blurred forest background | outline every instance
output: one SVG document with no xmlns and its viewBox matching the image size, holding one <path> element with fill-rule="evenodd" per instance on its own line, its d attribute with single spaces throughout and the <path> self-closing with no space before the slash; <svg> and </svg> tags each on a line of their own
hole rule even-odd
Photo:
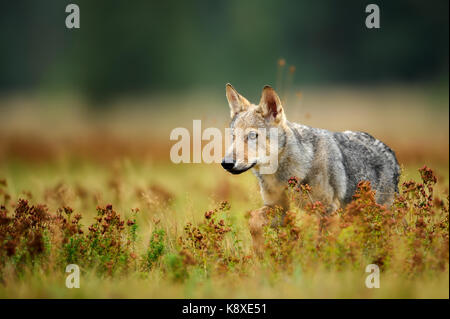
<svg viewBox="0 0 450 319">
<path fill-rule="evenodd" d="M 169 133 L 176 126 L 190 127 L 193 119 L 202 119 L 205 125 L 223 127 L 228 124 L 228 109 L 224 94 L 224 85 L 229 82 L 252 102 L 258 102 L 262 86 L 269 84 L 277 88 L 285 103 L 285 109 L 290 120 L 333 130 L 358 130 L 367 131 L 390 144 L 403 160 L 431 158 L 448 161 L 448 86 L 449 52 L 448 1 L 376 1 L 380 8 L 380 29 L 369 29 L 365 26 L 367 2 L 354 0 L 341 3 L 332 0 L 312 1 L 173 1 L 97 1 L 79 0 L 81 29 L 67 29 L 65 25 L 67 1 L 53 0 L 37 1 L 24 0 L 20 1 L 5 1 L 0 4 L 0 38 L 2 45 L 0 52 L 0 159 L 17 156 L 29 159 L 51 157 L 62 150 L 71 150 L 70 142 L 79 146 L 71 153 L 97 155 L 99 142 L 105 158 L 115 155 L 161 158 L 168 161 Z M 109 149 L 105 145 L 111 139 Z"/>
<path fill-rule="evenodd" d="M 245 91 L 258 93 L 264 84 L 273 82 L 277 60 L 282 57 L 297 68 L 296 83 L 300 85 L 369 84 L 400 82 L 417 83 L 430 82 L 448 85 L 449 32 L 448 21 L 449 1 L 375 1 L 381 10 L 381 29 L 366 29 L 365 24 L 367 2 L 354 0 L 343 3 L 330 0 L 314 1 L 209 1 L 205 0 L 187 1 L 99 1 L 77 0 L 81 13 L 81 29 L 69 30 L 65 28 L 65 7 L 71 1 L 49 0 L 41 1 L 23 0 L 18 1 L 3 1 L 0 7 L 0 38 L 2 42 L 0 53 L 0 92 L 4 94 L 11 91 L 38 90 L 53 92 L 71 91 L 87 97 L 93 106 L 105 106 L 104 100 L 122 94 L 165 92 L 171 93 L 201 88 L 222 91 L 225 83 L 230 82 Z"/>
</svg>

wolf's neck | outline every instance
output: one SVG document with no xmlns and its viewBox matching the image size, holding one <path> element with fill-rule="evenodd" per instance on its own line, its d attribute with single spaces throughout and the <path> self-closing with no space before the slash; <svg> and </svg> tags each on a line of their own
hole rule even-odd
<svg viewBox="0 0 450 319">
<path fill-rule="evenodd" d="M 286 142 L 285 146 L 278 156 L 278 166 L 276 172 L 272 174 L 261 174 L 258 169 L 253 169 L 253 172 L 258 179 L 262 192 L 267 194 L 276 193 L 285 186 L 290 178 L 295 176 L 302 182 L 306 181 L 311 172 L 311 168 L 314 156 L 313 137 L 315 134 L 310 127 L 295 123 L 287 122 L 287 127 L 285 131 L 286 135 Z"/>
</svg>

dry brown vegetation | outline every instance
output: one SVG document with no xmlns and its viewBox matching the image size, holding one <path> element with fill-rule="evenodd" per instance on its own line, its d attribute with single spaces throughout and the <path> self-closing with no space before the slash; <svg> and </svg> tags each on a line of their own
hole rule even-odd
<svg viewBox="0 0 450 319">
<path fill-rule="evenodd" d="M 192 119 L 204 119 L 205 126 L 225 127 L 228 114 L 224 104 L 222 112 L 202 107 L 190 108 L 188 113 L 168 111 L 159 117 L 129 108 L 126 113 L 118 111 L 86 117 L 84 112 L 53 115 L 53 112 L 19 111 L 25 101 L 6 101 L 19 108 L 4 110 L 0 123 L 0 298 L 29 297 L 71 298 L 75 297 L 196 298 L 230 297 L 235 298 L 401 298 L 448 298 L 449 267 L 448 128 L 448 108 L 424 118 L 416 95 L 405 98 L 411 109 L 406 117 L 399 109 L 400 101 L 394 98 L 390 117 L 383 120 L 379 114 L 387 114 L 367 105 L 358 111 L 343 106 L 348 91 L 335 91 L 323 97 L 314 106 L 303 100 L 291 103 L 290 118 L 311 125 L 338 130 L 363 128 L 385 141 L 398 153 L 402 168 L 400 192 L 391 208 L 376 205 L 370 183 L 361 182 L 351 204 L 331 215 L 325 215 L 322 204 L 308 201 L 310 188 L 300 185 L 294 176 L 286 186 L 291 202 L 291 208 L 285 217 L 285 225 L 277 229 L 266 227 L 264 231 L 264 256 L 255 256 L 246 218 L 248 212 L 262 206 L 259 190 L 252 174 L 230 176 L 217 165 L 194 164 L 176 165 L 169 161 L 169 131 L 176 126 L 192 127 Z M 65 288 L 65 266 L 70 263 L 78 264 L 81 269 L 81 289 Z M 374 263 L 381 267 L 381 289 L 368 289 L 365 285 L 365 266 Z M 334 102 L 344 110 L 339 116 L 329 108 L 318 105 Z M 352 105 L 365 101 L 368 96 L 353 94 Z M 322 96 L 308 91 L 300 95 L 302 99 Z M 398 94 L 383 92 L 382 99 L 390 100 Z M 193 99 L 179 102 L 188 109 Z M 297 208 L 300 201 L 308 203 L 304 209 Z M 162 105 L 174 102 L 155 101 Z M 45 106 L 51 110 L 54 101 Z"/>
</svg>

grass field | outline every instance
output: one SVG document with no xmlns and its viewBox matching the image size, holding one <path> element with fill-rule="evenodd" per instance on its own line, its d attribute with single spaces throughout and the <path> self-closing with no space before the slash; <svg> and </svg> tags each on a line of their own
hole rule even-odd
<svg viewBox="0 0 450 319">
<path fill-rule="evenodd" d="M 330 217 L 323 217 L 320 205 L 313 205 L 302 211 L 295 204 L 307 191 L 285 185 L 293 201 L 287 225 L 277 230 L 265 229 L 266 253 L 261 258 L 254 254 L 247 224 L 247 213 L 262 206 L 258 186 L 252 173 L 232 177 L 217 164 L 174 164 L 169 161 L 169 131 L 176 126 L 191 128 L 192 119 L 203 119 L 209 125 L 226 126 L 228 110 L 225 102 L 203 97 L 201 105 L 192 107 L 195 97 L 176 102 L 179 108 L 170 109 L 175 100 L 150 100 L 165 110 L 154 113 L 126 108 L 122 105 L 140 105 L 142 101 L 120 101 L 113 113 L 86 115 L 77 107 L 58 110 L 59 101 L 42 97 L 5 99 L 0 128 L 0 298 L 449 298 L 448 211 L 449 170 L 448 165 L 448 95 L 437 102 L 413 91 L 379 91 L 382 102 L 378 109 L 372 106 L 372 93 L 340 91 L 323 96 L 314 91 L 303 93 L 304 98 L 294 110 L 286 110 L 293 120 L 333 130 L 362 129 L 387 142 L 398 154 L 403 170 L 400 186 L 401 194 L 392 209 L 388 210 L 373 203 L 370 190 L 364 184 L 352 205 Z M 81 270 L 80 289 L 68 289 L 65 284 L 67 264 L 78 264 Z M 381 267 L 380 288 L 367 289 L 365 267 L 373 262 Z M 337 116 L 328 105 L 332 102 L 343 110 Z M 323 107 L 306 102 L 319 99 Z M 223 107 L 208 108 L 221 102 Z M 352 103 L 343 107 L 349 96 Z M 34 104 L 44 104 L 39 108 L 33 108 Z"/>
</svg>

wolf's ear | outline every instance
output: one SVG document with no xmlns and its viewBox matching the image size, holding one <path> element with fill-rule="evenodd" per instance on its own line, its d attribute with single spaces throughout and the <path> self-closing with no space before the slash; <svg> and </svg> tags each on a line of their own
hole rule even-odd
<svg viewBox="0 0 450 319">
<path fill-rule="evenodd" d="M 274 89 L 271 87 L 266 85 L 263 89 L 261 98 L 259 106 L 263 116 L 265 119 L 279 123 L 285 120 L 285 117 L 282 105 L 281 106 L 281 101 Z"/>
<path fill-rule="evenodd" d="M 247 99 L 242 96 L 233 88 L 231 84 L 227 83 L 229 84 L 226 84 L 226 95 L 230 108 L 230 112 L 231 118 L 233 118 L 235 114 L 247 110 L 250 104 L 250 103 Z"/>
</svg>

